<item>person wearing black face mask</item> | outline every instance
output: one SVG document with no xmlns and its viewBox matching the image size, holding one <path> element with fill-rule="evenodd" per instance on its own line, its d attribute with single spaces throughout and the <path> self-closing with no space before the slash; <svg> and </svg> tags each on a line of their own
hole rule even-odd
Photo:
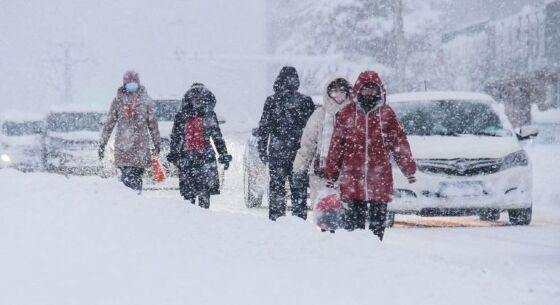
<svg viewBox="0 0 560 305">
<path fill-rule="evenodd" d="M 194 83 L 184 96 L 181 109 L 175 118 L 171 136 L 170 152 L 167 157 L 168 161 L 176 165 L 179 170 L 180 192 L 183 197 L 195 205 L 197 197 L 199 206 L 209 208 L 211 195 L 219 194 L 219 179 L 216 161 L 216 153 L 210 142 L 211 139 L 219 155 L 218 162 L 224 165 L 224 169 L 228 169 L 232 156 L 228 154 L 225 143 L 218 122 L 216 114 L 213 109 L 216 103 L 215 96 L 202 84 Z"/>
<path fill-rule="evenodd" d="M 386 94 L 382 80 L 375 71 L 364 71 L 359 76 L 352 90 L 356 100 L 348 105 L 338 113 L 326 161 L 325 176 L 328 181 L 326 185 L 332 187 L 337 180 L 340 187 L 340 197 L 343 202 L 345 226 L 346 230 L 365 229 L 368 222 L 370 230 L 381 240 L 383 239 L 387 214 L 387 205 L 391 202 L 393 193 L 392 158 L 411 184 L 415 182 L 416 164 L 406 135 L 400 126 L 395 113 L 385 100 Z"/>
<path fill-rule="evenodd" d="M 367 112 L 374 110 L 380 106 L 382 101 L 381 94 L 381 88 L 376 83 L 372 82 L 368 82 L 363 85 L 357 96 L 357 99 L 361 107 Z"/>
</svg>

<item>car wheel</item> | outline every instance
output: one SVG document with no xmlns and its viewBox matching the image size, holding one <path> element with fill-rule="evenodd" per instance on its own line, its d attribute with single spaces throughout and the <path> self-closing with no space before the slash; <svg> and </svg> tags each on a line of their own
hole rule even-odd
<svg viewBox="0 0 560 305">
<path fill-rule="evenodd" d="M 252 191 L 254 187 L 254 183 L 253 179 L 249 174 L 247 170 L 245 168 L 244 173 L 244 186 L 245 200 L 245 204 L 248 208 L 252 208 L 261 207 L 262 205 L 262 201 L 263 195 L 261 194 L 257 196 L 254 195 Z"/>
<path fill-rule="evenodd" d="M 387 215 L 385 226 L 388 227 L 393 227 L 395 222 L 395 217 L 396 213 L 394 212 L 388 212 Z"/>
<path fill-rule="evenodd" d="M 512 225 L 529 225 L 531 221 L 532 213 L 532 208 L 526 208 L 524 209 L 516 209 L 508 210 L 509 220 Z"/>
<path fill-rule="evenodd" d="M 495 221 L 499 220 L 500 216 L 500 212 L 499 210 L 491 209 L 492 210 L 488 210 L 482 211 L 480 215 L 479 216 L 481 220 L 486 221 Z"/>
</svg>

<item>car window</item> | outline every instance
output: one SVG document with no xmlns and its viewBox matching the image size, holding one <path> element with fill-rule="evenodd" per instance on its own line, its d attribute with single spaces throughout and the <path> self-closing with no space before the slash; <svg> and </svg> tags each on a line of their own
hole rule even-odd
<svg viewBox="0 0 560 305">
<path fill-rule="evenodd" d="M 102 124 L 102 114 L 94 112 L 86 112 L 82 113 L 76 112 L 72 112 L 70 113 L 53 113 L 48 116 L 47 121 L 47 129 L 51 131 L 60 132 L 85 131 L 100 131 Z"/>
<path fill-rule="evenodd" d="M 41 133 L 42 129 L 42 121 L 15 122 L 11 121 L 7 121 L 2 124 L 2 134 L 9 136 L 20 136 L 37 134 Z"/>
<path fill-rule="evenodd" d="M 154 100 L 154 105 L 156 116 L 157 121 L 173 121 L 175 116 L 180 110 L 181 102 L 177 100 Z"/>
<path fill-rule="evenodd" d="M 490 105 L 482 102 L 453 100 L 443 100 L 439 101 L 428 101 L 396 103 L 392 105 L 403 128 L 407 134 L 424 136 L 429 135 L 457 136 L 470 134 L 471 135 L 502 136 L 509 135 L 509 131 L 505 130 L 501 122 L 499 117 Z"/>
</svg>

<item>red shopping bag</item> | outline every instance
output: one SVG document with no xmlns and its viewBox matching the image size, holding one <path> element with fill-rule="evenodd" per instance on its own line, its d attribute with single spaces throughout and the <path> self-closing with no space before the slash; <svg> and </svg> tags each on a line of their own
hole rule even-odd
<svg viewBox="0 0 560 305">
<path fill-rule="evenodd" d="M 157 155 L 153 154 L 151 158 L 151 162 L 153 173 L 153 180 L 156 182 L 161 182 L 165 180 L 166 178 L 165 173 L 159 161 L 159 159 Z"/>
<path fill-rule="evenodd" d="M 317 202 L 314 209 L 315 221 L 316 225 L 320 228 L 324 230 L 333 231 L 343 226 L 343 209 L 342 202 L 338 193 L 338 190 L 330 188 L 325 188 L 324 190 L 320 191 Z"/>
</svg>

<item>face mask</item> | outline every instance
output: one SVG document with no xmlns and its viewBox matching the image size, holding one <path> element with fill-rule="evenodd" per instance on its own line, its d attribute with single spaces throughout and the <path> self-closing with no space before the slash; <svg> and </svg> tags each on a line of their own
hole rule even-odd
<svg viewBox="0 0 560 305">
<path fill-rule="evenodd" d="M 331 93 L 330 96 L 337 104 L 341 104 L 346 101 L 347 97 L 347 93 L 342 91 L 335 91 Z"/>
<path fill-rule="evenodd" d="M 130 82 L 125 85 L 125 88 L 127 92 L 135 92 L 137 91 L 139 87 L 138 83 L 134 82 Z"/>
</svg>

